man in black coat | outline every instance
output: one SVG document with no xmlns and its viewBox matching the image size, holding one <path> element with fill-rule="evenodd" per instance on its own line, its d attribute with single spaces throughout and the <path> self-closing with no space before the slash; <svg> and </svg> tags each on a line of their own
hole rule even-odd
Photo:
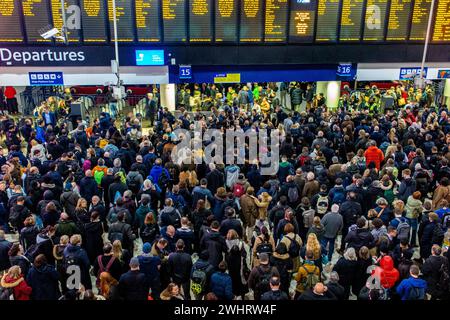
<svg viewBox="0 0 450 320">
<path fill-rule="evenodd" d="M 357 195 L 354 191 L 348 193 L 347 197 L 347 201 L 346 201 L 340 206 L 339 211 L 343 218 L 342 239 L 345 239 L 348 233 L 348 229 L 351 225 L 355 224 L 357 220 L 362 214 L 362 209 L 360 203 L 356 202 Z M 338 252 L 342 254 L 345 249 L 345 242 L 341 240 L 341 246 Z"/>
<path fill-rule="evenodd" d="M 341 285 L 339 283 L 339 275 L 336 271 L 332 271 L 330 275 L 330 279 L 327 285 L 328 291 L 332 293 L 335 297 L 336 295 L 337 300 L 345 300 L 345 296 L 346 296 L 345 292 L 345 288 Z"/>
<path fill-rule="evenodd" d="M 220 226 L 220 232 L 222 236 L 226 237 L 228 231 L 232 229 L 236 231 L 240 238 L 244 237 L 243 236 L 243 228 L 242 224 L 240 220 L 236 219 L 235 209 L 230 207 L 229 207 L 225 209 L 225 213 L 227 217 L 225 220 L 223 220 Z"/>
<path fill-rule="evenodd" d="M 209 167 L 210 171 L 206 176 L 207 182 L 207 186 L 210 191 L 214 195 L 219 187 L 223 187 L 224 185 L 224 174 L 216 168 L 215 164 L 210 162 Z"/>
<path fill-rule="evenodd" d="M 200 242 L 200 246 L 201 250 L 207 250 L 209 254 L 209 263 L 216 268 L 217 268 L 219 264 L 223 259 L 223 254 L 227 252 L 227 246 L 224 237 L 219 233 L 219 229 L 220 225 L 217 221 L 213 221 L 211 225 L 211 232 L 204 235 Z"/>
<path fill-rule="evenodd" d="M 98 186 L 98 185 L 94 178 L 91 170 L 87 170 L 85 173 L 85 177 L 81 179 L 80 184 L 80 194 L 89 204 L 91 201 L 93 196 L 98 195 L 99 195 Z"/>
<path fill-rule="evenodd" d="M 136 238 L 136 236 L 133 232 L 131 227 L 129 223 L 124 222 L 125 218 L 125 213 L 126 212 L 122 211 L 117 214 L 117 222 L 111 224 L 108 234 L 108 238 L 112 243 L 116 240 L 120 240 L 124 249 L 126 249 L 131 253 L 133 253 L 134 245 L 133 243 Z"/>
<path fill-rule="evenodd" d="M 10 264 L 8 252 L 12 246 L 12 243 L 6 240 L 5 237 L 5 232 L 2 230 L 0 230 L 0 272 L 6 270 L 11 266 Z"/>
<path fill-rule="evenodd" d="M 356 225 L 356 229 L 349 232 L 343 241 L 348 244 L 348 248 L 353 247 L 357 253 L 360 249 L 360 248 L 364 246 L 368 247 L 370 249 L 375 246 L 376 242 L 373 236 L 367 226 L 367 220 L 364 218 L 358 218 Z"/>
<path fill-rule="evenodd" d="M 312 301 L 324 301 L 337 300 L 336 296 L 330 291 L 328 289 L 323 283 L 320 282 L 315 285 L 313 289 L 306 290 L 297 300 Z"/>
<path fill-rule="evenodd" d="M 168 262 L 168 271 L 172 281 L 182 288 L 184 293 L 184 297 L 188 300 L 190 300 L 190 277 L 192 266 L 192 259 L 190 255 L 184 251 L 185 245 L 183 240 L 179 239 L 176 244 L 176 252 L 169 255 Z"/>
<path fill-rule="evenodd" d="M 439 216 L 435 213 L 433 212 L 428 215 L 429 222 L 425 227 L 423 230 L 422 236 L 420 240 L 420 255 L 422 259 L 427 259 L 430 255 L 433 244 L 441 244 L 436 241 L 437 239 L 434 235 L 435 231 L 439 226 L 438 219 L 439 221 Z"/>
<path fill-rule="evenodd" d="M 118 287 L 120 296 L 125 300 L 132 301 L 145 301 L 148 299 L 149 287 L 145 274 L 140 272 L 139 267 L 139 259 L 135 257 L 130 260 L 130 270 L 124 274 L 120 278 Z"/>
<path fill-rule="evenodd" d="M 442 287 L 442 283 L 440 283 L 441 280 L 442 270 L 446 269 L 448 273 L 449 263 L 447 258 L 441 255 L 442 251 L 439 245 L 433 245 L 431 251 L 431 256 L 426 259 L 422 269 L 423 276 L 427 283 L 427 293 L 431 294 L 431 300 L 444 299 L 448 297 L 449 292 Z M 447 280 L 447 289 L 450 285 Z"/>
<path fill-rule="evenodd" d="M 288 296 L 287 295 L 284 291 L 280 290 L 280 278 L 276 276 L 272 276 L 270 280 L 270 288 L 271 290 L 265 293 L 261 296 L 261 300 L 264 301 L 272 301 L 289 300 Z"/>
<path fill-rule="evenodd" d="M 105 204 L 105 208 L 109 210 L 110 204 L 115 199 L 110 199 L 109 192 L 109 187 L 114 181 L 114 175 L 113 170 L 112 168 L 108 168 L 106 175 L 103 176 L 100 185 L 103 193 Z"/>
</svg>

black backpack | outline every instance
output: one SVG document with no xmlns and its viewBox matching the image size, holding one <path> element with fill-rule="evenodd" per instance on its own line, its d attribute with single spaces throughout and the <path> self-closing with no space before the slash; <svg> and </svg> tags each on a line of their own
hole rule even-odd
<svg viewBox="0 0 450 320">
<path fill-rule="evenodd" d="M 260 242 L 256 248 L 256 252 L 258 256 L 262 253 L 272 254 L 273 253 L 273 249 L 272 245 L 269 241 L 265 241 L 263 238 L 263 240 L 261 243 Z"/>
<path fill-rule="evenodd" d="M 66 271 L 66 274 L 70 266 L 80 266 L 80 259 L 76 256 L 72 254 L 68 254 L 70 255 L 64 257 L 62 267 L 65 273 Z"/>
<path fill-rule="evenodd" d="M 123 224 L 119 230 L 111 232 L 111 229 L 108 235 L 108 240 L 112 243 L 117 240 L 121 241 L 123 244 L 124 232 L 124 228 L 125 224 Z"/>
<path fill-rule="evenodd" d="M 259 280 L 256 286 L 257 291 L 261 294 L 262 294 L 270 290 L 270 282 L 271 274 L 270 269 L 268 272 L 264 272 L 261 267 L 258 267 L 259 276 Z"/>
<path fill-rule="evenodd" d="M 157 225 L 155 224 L 148 224 L 150 225 L 145 225 L 145 226 L 141 233 L 141 237 L 143 240 L 146 239 L 153 239 L 156 237 L 157 231 Z"/>
<path fill-rule="evenodd" d="M 432 244 L 437 244 L 440 246 L 441 246 L 444 239 L 444 236 L 445 232 L 444 232 L 441 224 L 439 222 L 435 227 L 433 231 L 432 240 Z"/>
<path fill-rule="evenodd" d="M 167 175 L 166 170 L 163 169 L 158 179 L 158 185 L 161 189 L 162 190 L 166 189 L 169 183 L 170 179 L 171 178 Z"/>
<path fill-rule="evenodd" d="M 171 225 L 177 228 L 181 227 L 180 217 L 177 212 L 175 208 L 173 210 L 165 214 L 168 216 L 169 220 L 169 225 Z"/>
<path fill-rule="evenodd" d="M 295 241 L 295 236 L 294 239 L 291 238 L 286 235 L 284 236 L 291 241 L 291 242 L 288 249 L 289 256 L 292 258 L 294 258 L 299 256 L 300 247 L 297 241 Z"/>
<path fill-rule="evenodd" d="M 137 179 L 138 176 L 134 175 L 129 179 L 128 184 L 129 189 L 135 193 L 137 193 L 139 191 L 140 187 L 140 185 Z"/>
</svg>

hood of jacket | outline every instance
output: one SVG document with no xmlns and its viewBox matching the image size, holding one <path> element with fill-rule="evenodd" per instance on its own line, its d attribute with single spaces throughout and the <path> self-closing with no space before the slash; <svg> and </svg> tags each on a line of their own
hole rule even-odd
<svg viewBox="0 0 450 320">
<path fill-rule="evenodd" d="M 388 256 L 384 256 L 381 260 L 380 262 L 380 266 L 383 270 L 388 271 L 392 271 L 394 268 L 394 262 L 392 258 L 393 257 Z"/>
<path fill-rule="evenodd" d="M 12 278 L 7 274 L 6 274 L 1 278 L 0 285 L 4 288 L 13 288 L 17 286 L 22 282 L 25 280 L 23 279 L 25 278 L 21 277 L 17 279 Z"/>
<path fill-rule="evenodd" d="M 65 252 L 68 253 L 78 253 L 81 249 L 81 247 L 79 246 L 75 246 L 70 244 L 66 247 Z"/>
</svg>

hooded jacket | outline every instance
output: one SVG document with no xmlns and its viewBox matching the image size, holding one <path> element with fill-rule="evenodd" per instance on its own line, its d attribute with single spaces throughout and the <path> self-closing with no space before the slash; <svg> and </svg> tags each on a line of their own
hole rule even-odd
<svg viewBox="0 0 450 320">
<path fill-rule="evenodd" d="M 364 155 L 366 159 L 366 166 L 367 166 L 372 162 L 374 162 L 377 169 L 378 169 L 379 171 L 381 162 L 384 160 L 384 155 L 382 151 L 378 148 L 375 146 L 371 146 L 365 151 Z"/>
<path fill-rule="evenodd" d="M 424 296 L 427 289 L 427 284 L 424 280 L 419 278 L 415 278 L 411 276 L 407 279 L 402 280 L 398 286 L 396 290 L 399 295 L 401 296 L 401 300 L 408 300 L 410 292 L 412 288 L 417 288 L 423 292 Z"/>
<path fill-rule="evenodd" d="M 357 253 L 359 250 L 362 246 L 366 246 L 370 249 L 374 247 L 375 245 L 375 240 L 373 236 L 368 229 L 364 228 L 358 228 L 355 230 L 353 230 L 348 233 L 345 239 L 345 242 L 348 243 L 348 247 L 353 247 Z"/>
<path fill-rule="evenodd" d="M 389 289 L 395 286 L 400 277 L 399 272 L 394 266 L 394 262 L 391 256 L 384 256 L 380 262 L 380 266 L 375 268 L 372 272 L 372 276 L 379 277 L 381 285 L 385 288 Z"/>
<path fill-rule="evenodd" d="M 14 300 L 30 300 L 30 296 L 32 292 L 32 289 L 26 282 L 22 275 L 20 277 L 16 279 L 12 278 L 7 274 L 5 274 L 1 279 L 0 283 L 1 287 L 9 289 L 13 289 L 13 292 Z"/>
<path fill-rule="evenodd" d="M 405 203 L 407 202 L 408 197 L 412 195 L 416 190 L 416 182 L 411 178 L 407 178 L 402 181 L 399 187 L 397 197 Z"/>
<path fill-rule="evenodd" d="M 60 295 L 58 282 L 59 274 L 54 267 L 47 264 L 39 267 L 32 267 L 29 272 L 26 278 L 26 281 L 30 287 L 31 285 L 32 291 L 31 295 L 33 300 L 57 300 Z"/>
<path fill-rule="evenodd" d="M 405 206 L 406 212 L 406 218 L 413 219 L 417 219 L 422 211 L 422 201 L 419 200 L 421 199 L 415 199 L 411 196 L 409 196 Z"/>
<path fill-rule="evenodd" d="M 201 240 L 200 246 L 202 250 L 207 250 L 209 254 L 209 258 L 208 262 L 216 268 L 223 259 L 223 253 L 227 253 L 227 246 L 225 240 L 219 232 L 212 231 L 204 236 Z"/>
</svg>

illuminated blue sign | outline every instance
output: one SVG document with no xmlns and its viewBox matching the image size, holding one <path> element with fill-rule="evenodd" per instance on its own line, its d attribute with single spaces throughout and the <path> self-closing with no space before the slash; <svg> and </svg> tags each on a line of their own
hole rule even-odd
<svg viewBox="0 0 450 320">
<path fill-rule="evenodd" d="M 139 66 L 159 66 L 164 65 L 165 60 L 164 57 L 164 50 L 136 50 L 136 65 Z"/>
</svg>

